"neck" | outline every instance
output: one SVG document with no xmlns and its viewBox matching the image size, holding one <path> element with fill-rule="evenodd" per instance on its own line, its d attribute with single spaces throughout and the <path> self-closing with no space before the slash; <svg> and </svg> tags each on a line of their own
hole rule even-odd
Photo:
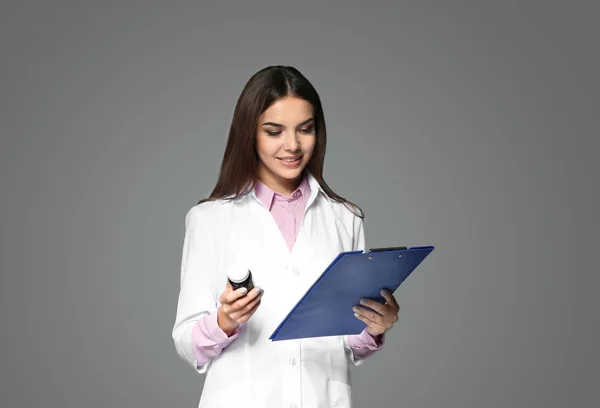
<svg viewBox="0 0 600 408">
<path fill-rule="evenodd" d="M 268 187 L 275 192 L 282 194 L 288 197 L 297 189 L 301 182 L 304 176 L 303 172 L 297 179 L 287 179 L 276 176 L 272 174 L 265 174 L 259 170 L 258 179 Z"/>
</svg>

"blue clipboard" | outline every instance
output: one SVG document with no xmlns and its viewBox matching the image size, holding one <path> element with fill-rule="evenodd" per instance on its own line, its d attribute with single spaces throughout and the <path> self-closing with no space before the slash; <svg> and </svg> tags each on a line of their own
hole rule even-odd
<svg viewBox="0 0 600 408">
<path fill-rule="evenodd" d="M 379 292 L 384 287 L 393 293 L 433 250 L 434 246 L 407 247 L 372 249 L 367 252 L 359 251 L 342 252 L 335 258 L 274 331 L 269 339 L 273 341 L 343 335 L 360 334 L 367 325 L 353 316 L 352 306 L 359 304 L 360 298 L 369 298 L 385 304 L 385 300 Z"/>
</svg>

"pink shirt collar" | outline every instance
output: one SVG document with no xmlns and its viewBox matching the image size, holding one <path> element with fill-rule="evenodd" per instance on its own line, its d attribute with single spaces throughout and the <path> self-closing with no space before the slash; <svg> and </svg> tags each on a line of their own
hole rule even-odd
<svg viewBox="0 0 600 408">
<path fill-rule="evenodd" d="M 306 203 L 310 195 L 311 190 L 305 176 L 304 176 L 298 188 L 291 194 L 289 198 L 285 197 L 283 194 L 275 192 L 267 186 L 261 181 L 257 179 L 255 186 L 255 196 L 264 204 L 267 209 L 271 210 L 274 199 L 289 200 L 294 200 L 300 198 Z"/>
</svg>

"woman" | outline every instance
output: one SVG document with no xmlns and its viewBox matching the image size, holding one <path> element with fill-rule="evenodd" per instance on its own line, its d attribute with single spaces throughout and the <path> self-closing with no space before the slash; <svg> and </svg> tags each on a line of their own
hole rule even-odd
<svg viewBox="0 0 600 408">
<path fill-rule="evenodd" d="M 236 105 L 218 181 L 210 197 L 199 202 L 187 213 L 181 272 L 181 285 L 173 337 L 178 354 L 200 373 L 207 373 L 199 406 L 212 408 L 225 407 L 350 407 L 349 361 L 357 365 L 384 344 L 384 334 L 397 320 L 399 308 L 393 295 L 384 291 L 385 305 L 368 299 L 364 304 L 378 313 L 356 305 L 354 315 L 368 325 L 361 334 L 271 342 L 269 336 L 289 311 L 335 257 L 342 251 L 363 250 L 365 245 L 362 211 L 355 205 L 334 193 L 322 179 L 326 144 L 326 127 L 319 95 L 308 80 L 294 67 L 273 66 L 260 70 L 248 81 Z M 255 288 L 248 292 L 243 288 L 233 291 L 226 276 L 228 268 L 235 263 L 241 263 L 252 272 Z"/>
</svg>

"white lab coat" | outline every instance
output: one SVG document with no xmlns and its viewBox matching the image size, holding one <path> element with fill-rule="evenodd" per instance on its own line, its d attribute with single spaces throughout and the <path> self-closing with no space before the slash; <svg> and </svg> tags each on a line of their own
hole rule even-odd
<svg viewBox="0 0 600 408">
<path fill-rule="evenodd" d="M 311 174 L 307 174 L 311 192 L 295 245 L 290 251 L 271 214 L 252 192 L 234 202 L 222 200 L 195 205 L 186 216 L 186 226 L 181 267 L 181 284 L 175 323 L 172 333 L 177 353 L 199 373 L 207 373 L 199 407 L 211 408 L 242 407 L 252 408 L 350 407 L 349 361 L 359 366 L 362 362 L 349 348 L 347 336 L 329 337 L 271 342 L 268 337 L 315 280 L 340 252 L 365 249 L 363 220 L 355 215 L 343 204 L 330 200 Z M 231 262 L 244 262 L 252 272 L 255 284 L 265 289 L 261 304 L 249 321 L 241 326 L 241 334 L 218 356 L 203 366 L 197 366 L 193 351 L 191 332 L 196 321 L 203 315 L 215 313 L 220 304 L 218 300 L 226 285 L 226 271 Z"/>
</svg>

